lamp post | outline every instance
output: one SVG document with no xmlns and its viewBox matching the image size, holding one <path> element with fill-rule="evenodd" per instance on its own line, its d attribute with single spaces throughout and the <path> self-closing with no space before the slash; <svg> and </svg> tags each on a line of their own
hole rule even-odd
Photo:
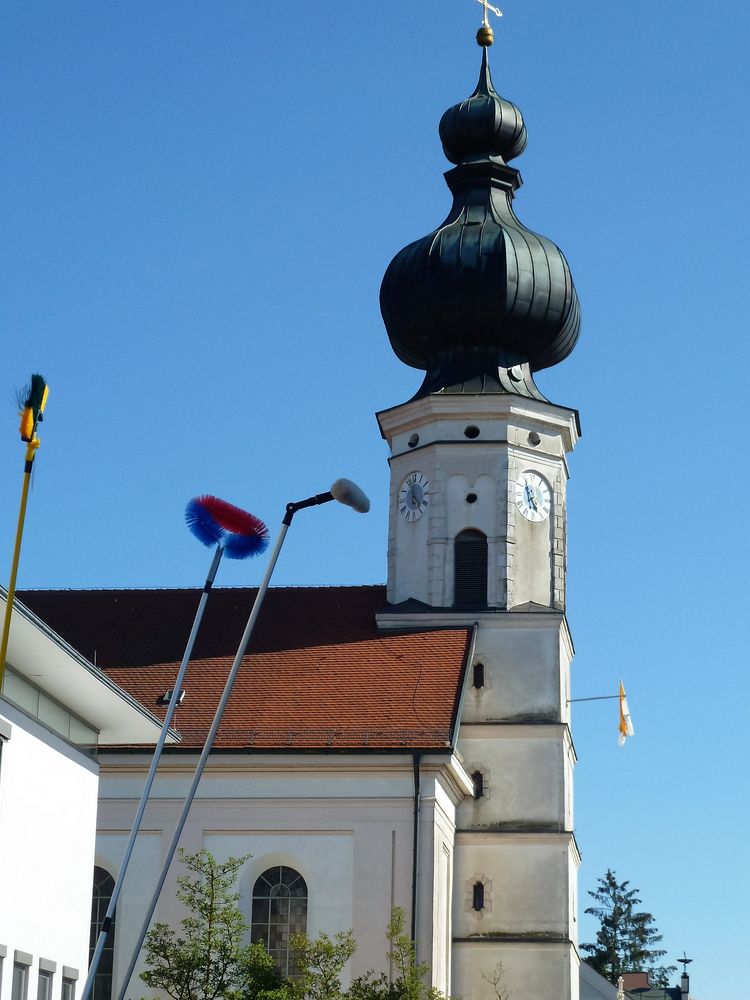
<svg viewBox="0 0 750 1000">
<path fill-rule="evenodd" d="M 187 794 L 141 927 L 117 999 L 124 1000 L 140 952 L 171 864 L 201 777 L 211 750 L 237 675 L 262 607 L 281 549 L 294 516 L 300 510 L 335 500 L 361 513 L 366 513 L 370 506 L 368 498 L 356 484 L 346 479 L 338 479 L 327 492 L 311 496 L 304 500 L 287 503 L 281 528 L 253 605 L 200 756 Z"/>
</svg>

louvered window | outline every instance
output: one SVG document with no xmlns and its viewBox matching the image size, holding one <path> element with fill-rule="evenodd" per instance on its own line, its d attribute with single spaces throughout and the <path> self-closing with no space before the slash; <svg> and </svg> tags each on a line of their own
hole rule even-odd
<svg viewBox="0 0 750 1000">
<path fill-rule="evenodd" d="M 487 540 L 485 535 L 477 530 L 467 529 L 456 536 L 454 546 L 455 579 L 454 586 L 454 607 L 484 607 L 487 603 L 487 575 L 488 563 Z"/>
</svg>

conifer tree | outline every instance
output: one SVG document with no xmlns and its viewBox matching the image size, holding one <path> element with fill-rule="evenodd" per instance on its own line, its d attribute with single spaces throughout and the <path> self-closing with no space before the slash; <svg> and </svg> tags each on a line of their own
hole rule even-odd
<svg viewBox="0 0 750 1000">
<path fill-rule="evenodd" d="M 670 977 L 676 970 L 676 966 L 664 966 L 658 963 L 666 954 L 666 950 L 655 947 L 662 939 L 651 913 L 635 910 L 641 903 L 637 889 L 630 889 L 628 880 L 619 883 L 613 870 L 607 870 L 605 876 L 598 879 L 597 889 L 588 892 L 598 905 L 588 907 L 585 912 L 596 917 L 599 924 L 595 942 L 582 944 L 582 950 L 588 953 L 587 963 L 615 986 L 620 976 L 627 972 L 649 972 L 653 985 L 661 987 L 667 986 Z"/>
</svg>

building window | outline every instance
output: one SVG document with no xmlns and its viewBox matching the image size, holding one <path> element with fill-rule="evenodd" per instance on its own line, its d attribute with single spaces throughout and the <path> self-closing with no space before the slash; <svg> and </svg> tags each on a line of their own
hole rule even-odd
<svg viewBox="0 0 750 1000">
<path fill-rule="evenodd" d="M 477 608 L 487 606 L 487 586 L 488 552 L 486 536 L 482 532 L 472 529 L 467 529 L 456 536 L 454 543 L 454 606 Z"/>
<path fill-rule="evenodd" d="M 300 873 L 286 866 L 276 866 L 265 871 L 256 881 L 253 889 L 252 910 L 251 941 L 263 943 L 283 977 L 294 977 L 297 973 L 296 954 L 291 945 L 291 938 L 298 933 L 305 933 L 307 912 L 308 896 L 306 883 Z"/>
<path fill-rule="evenodd" d="M 75 990 L 76 984 L 74 979 L 64 977 L 62 981 L 62 985 L 61 1000 L 75 1000 Z"/>
<path fill-rule="evenodd" d="M 40 970 L 38 975 L 37 1000 L 51 1000 L 52 994 L 52 987 L 53 973 L 45 970 Z"/>
<path fill-rule="evenodd" d="M 484 794 L 484 777 L 481 771 L 477 770 L 472 773 L 471 776 L 474 788 L 473 795 L 475 799 L 482 798 Z"/>
<path fill-rule="evenodd" d="M 485 686 L 485 667 L 483 663 L 479 662 L 474 664 L 473 669 L 473 686 L 478 689 Z"/>
<path fill-rule="evenodd" d="M 94 872 L 90 934 L 89 963 L 93 957 L 97 942 L 111 899 L 115 884 L 114 878 L 103 868 L 95 867 Z M 114 918 L 107 939 L 101 954 L 96 976 L 92 987 L 91 1000 L 111 1000 L 115 929 Z"/>
<path fill-rule="evenodd" d="M 28 978 L 28 965 L 15 961 L 13 968 L 13 973 L 11 993 L 11 1000 L 27 1000 Z"/>
<path fill-rule="evenodd" d="M 475 911 L 480 911 L 484 909 L 485 901 L 485 887 L 483 882 L 476 882 L 473 887 L 472 906 Z"/>
</svg>

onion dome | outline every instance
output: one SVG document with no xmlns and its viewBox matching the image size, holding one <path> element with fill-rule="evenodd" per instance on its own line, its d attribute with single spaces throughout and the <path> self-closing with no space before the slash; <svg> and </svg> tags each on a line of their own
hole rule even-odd
<svg viewBox="0 0 750 1000">
<path fill-rule="evenodd" d="M 554 365 L 568 356 L 577 342 L 580 324 L 579 304 L 566 260 L 555 244 L 525 228 L 513 213 L 512 200 L 522 182 L 519 172 L 507 163 L 525 150 L 527 135 L 521 112 L 493 88 L 485 45 L 478 84 L 472 96 L 445 112 L 438 127 L 445 155 L 456 166 L 444 175 L 454 198 L 449 216 L 437 230 L 401 250 L 390 263 L 383 279 L 380 296 L 381 310 L 393 350 L 402 362 L 425 371 L 425 379 L 415 398 L 434 392 L 507 392 L 543 398 L 533 382 L 532 372 Z"/>
</svg>

